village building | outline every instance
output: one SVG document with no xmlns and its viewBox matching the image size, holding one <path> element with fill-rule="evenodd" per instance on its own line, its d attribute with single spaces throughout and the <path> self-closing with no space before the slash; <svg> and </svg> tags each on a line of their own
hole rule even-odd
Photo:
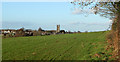
<svg viewBox="0 0 120 62">
<path fill-rule="evenodd" d="M 56 33 L 59 33 L 60 31 L 60 25 L 57 25 L 57 29 Z"/>
<path fill-rule="evenodd" d="M 33 36 L 33 33 L 31 29 L 27 29 L 26 31 L 25 29 L 25 36 Z"/>
<path fill-rule="evenodd" d="M 4 36 L 10 37 L 11 35 L 11 37 L 15 35 L 15 30 L 13 29 L 2 29 L 4 30 L 0 30 L 3 37 Z"/>
<path fill-rule="evenodd" d="M 17 37 L 28 36 L 32 36 L 45 35 L 52 35 L 61 34 L 65 34 L 65 30 L 60 30 L 60 25 L 57 25 L 57 29 L 55 30 L 44 30 L 40 28 L 38 30 L 34 30 L 21 28 L 16 30 L 12 29 L 6 29 L 0 30 L 0 32 L 3 36 L 4 37 Z"/>
<path fill-rule="evenodd" d="M 65 34 L 65 30 L 60 30 L 60 25 L 57 25 L 57 29 L 55 30 L 47 30 L 44 32 L 48 35 L 55 34 L 53 35 L 58 34 Z"/>
<path fill-rule="evenodd" d="M 56 34 L 56 30 L 47 30 L 45 31 L 46 35 Z"/>
</svg>

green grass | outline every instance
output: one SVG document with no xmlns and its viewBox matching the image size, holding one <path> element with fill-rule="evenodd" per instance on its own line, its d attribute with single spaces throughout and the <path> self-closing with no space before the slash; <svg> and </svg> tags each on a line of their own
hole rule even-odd
<svg viewBox="0 0 120 62">
<path fill-rule="evenodd" d="M 3 48 L 2 51 L 3 56 L 2 59 L 5 60 L 100 60 L 107 59 L 109 55 L 108 54 L 111 51 L 106 52 L 105 47 L 107 45 L 106 41 L 106 37 L 105 37 L 107 32 L 95 32 L 93 33 L 88 33 L 72 34 L 66 34 L 58 35 L 42 36 L 38 36 L 24 37 L 8 38 L 6 38 L 2 39 L 2 44 L 3 42 L 2 47 Z M 102 57 L 99 57 L 93 56 L 97 53 L 101 53 L 102 52 L 107 53 L 103 55 L 100 56 Z"/>
</svg>

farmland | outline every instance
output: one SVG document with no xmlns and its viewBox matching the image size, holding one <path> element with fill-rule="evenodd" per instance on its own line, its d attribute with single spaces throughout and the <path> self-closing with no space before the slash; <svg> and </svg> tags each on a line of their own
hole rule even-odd
<svg viewBox="0 0 120 62">
<path fill-rule="evenodd" d="M 3 60 L 103 60 L 108 59 L 109 53 L 112 51 L 106 51 L 105 49 L 107 44 L 106 40 L 106 36 L 107 32 L 93 32 L 91 33 L 87 33 L 71 34 L 65 34 L 57 35 L 41 36 L 36 36 L 24 37 L 20 37 L 6 38 L 2 39 L 2 50 Z M 99 54 L 98 56 L 94 56 L 97 54 Z M 106 54 L 101 54 L 101 53 L 105 53 Z"/>
</svg>

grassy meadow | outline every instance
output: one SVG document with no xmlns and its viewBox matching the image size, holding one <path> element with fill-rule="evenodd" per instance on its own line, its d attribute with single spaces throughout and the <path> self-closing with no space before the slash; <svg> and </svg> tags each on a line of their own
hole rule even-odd
<svg viewBox="0 0 120 62">
<path fill-rule="evenodd" d="M 5 60 L 103 60 L 108 59 L 109 55 L 110 57 L 109 53 L 112 51 L 106 51 L 105 49 L 107 45 L 106 38 L 106 36 L 107 32 L 94 32 L 90 33 L 86 33 L 72 34 L 66 34 L 56 35 L 42 36 L 38 36 L 22 37 L 5 38 L 2 39 L 2 55 L 3 55 L 2 59 Z M 104 53 L 106 54 L 103 54 Z"/>
</svg>

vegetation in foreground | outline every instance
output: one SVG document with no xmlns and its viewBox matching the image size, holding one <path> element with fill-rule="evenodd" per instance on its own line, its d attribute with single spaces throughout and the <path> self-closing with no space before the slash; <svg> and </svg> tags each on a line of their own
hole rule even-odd
<svg viewBox="0 0 120 62">
<path fill-rule="evenodd" d="M 110 50 L 108 51 L 105 50 L 106 46 L 107 46 L 106 37 L 105 37 L 107 32 L 94 32 L 92 33 L 88 33 L 72 34 L 64 34 L 58 35 L 42 36 L 38 36 L 24 37 L 8 38 L 6 38 L 2 39 L 2 44 L 3 42 L 2 46 L 3 50 L 2 48 L 2 55 L 3 55 L 2 59 L 5 60 L 106 60 L 112 55 L 108 54 L 112 52 Z"/>
</svg>

